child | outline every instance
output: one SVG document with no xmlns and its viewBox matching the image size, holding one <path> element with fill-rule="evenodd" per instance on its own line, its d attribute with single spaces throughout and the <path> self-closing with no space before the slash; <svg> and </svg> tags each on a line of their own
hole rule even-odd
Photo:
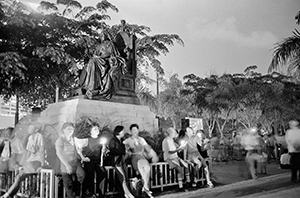
<svg viewBox="0 0 300 198">
<path fill-rule="evenodd" d="M 280 157 L 280 165 L 281 169 L 290 169 L 290 158 L 291 158 L 289 154 L 288 153 L 288 149 L 284 149 L 283 153 Z"/>
</svg>

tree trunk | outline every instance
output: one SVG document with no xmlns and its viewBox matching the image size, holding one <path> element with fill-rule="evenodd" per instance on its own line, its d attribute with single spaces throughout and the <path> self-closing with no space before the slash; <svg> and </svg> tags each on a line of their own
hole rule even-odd
<svg viewBox="0 0 300 198">
<path fill-rule="evenodd" d="M 172 119 L 172 124 L 174 129 L 176 129 L 176 123 L 175 119 L 172 118 L 171 121 Z"/>
<path fill-rule="evenodd" d="M 15 123 L 14 121 L 15 125 L 18 123 L 19 119 L 19 96 L 17 92 L 16 97 L 16 106 L 15 119 Z"/>
</svg>

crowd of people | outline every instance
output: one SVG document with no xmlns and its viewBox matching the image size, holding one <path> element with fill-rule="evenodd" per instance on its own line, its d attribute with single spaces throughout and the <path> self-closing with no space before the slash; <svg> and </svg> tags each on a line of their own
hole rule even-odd
<svg viewBox="0 0 300 198">
<path fill-rule="evenodd" d="M 22 181 L 29 175 L 38 173 L 41 169 L 47 166 L 53 168 L 61 175 L 68 197 L 103 197 L 104 192 L 100 184 L 106 177 L 106 173 L 104 161 L 108 159 L 110 165 L 114 167 L 125 197 L 133 198 L 137 195 L 129 181 L 127 170 L 128 162 L 136 173 L 136 178 L 140 181 L 142 192 L 149 197 L 153 197 L 150 187 L 151 164 L 159 161 L 156 152 L 139 133 L 139 127 L 136 123 L 131 125 L 127 134 L 121 125 L 116 126 L 112 132 L 100 130 L 99 124 L 91 122 L 82 129 L 78 130 L 77 125 L 69 122 L 63 124 L 57 136 L 52 133 L 48 134 L 44 132 L 45 126 L 37 122 L 32 122 L 26 128 L 26 133 L 19 128 L 8 128 L 1 131 L 0 138 L 0 174 L 6 174 L 10 171 L 17 171 L 18 173 L 13 184 L 1 198 L 11 197 L 16 194 Z M 178 191 L 185 191 L 190 187 L 197 187 L 196 175 L 203 171 L 206 181 L 207 187 L 211 188 L 215 186 L 211 180 L 212 160 L 228 159 L 229 155 L 239 160 L 244 156 L 252 178 L 257 179 L 257 173 L 267 173 L 267 163 L 273 159 L 280 161 L 280 168 L 292 168 L 292 181 L 297 181 L 297 172 L 300 168 L 299 164 L 300 132 L 298 121 L 290 121 L 290 128 L 286 133 L 287 148 L 282 150 L 282 155 L 277 159 L 274 146 L 276 142 L 272 137 L 259 131 L 255 126 L 240 134 L 234 132 L 231 139 L 214 137 L 208 138 L 202 129 L 196 131 L 189 127 L 178 131 L 171 127 L 167 129 L 162 144 L 163 160 L 169 164 L 170 168 L 176 170 L 178 181 Z"/>
</svg>

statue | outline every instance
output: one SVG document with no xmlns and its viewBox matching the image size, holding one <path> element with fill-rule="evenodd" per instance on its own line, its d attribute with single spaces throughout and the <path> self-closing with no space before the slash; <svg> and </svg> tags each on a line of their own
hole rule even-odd
<svg viewBox="0 0 300 198">
<path fill-rule="evenodd" d="M 125 59 L 128 71 L 127 74 L 135 76 L 136 75 L 135 70 L 136 70 L 135 61 L 135 35 L 128 30 L 128 28 L 126 28 L 126 22 L 125 20 L 121 20 L 121 25 L 120 30 L 117 35 L 115 39 L 115 43 L 117 48 L 119 51 L 121 57 Z"/>
<path fill-rule="evenodd" d="M 114 88 L 114 81 L 119 73 L 124 74 L 126 73 L 126 65 L 125 61 L 119 54 L 112 41 L 110 41 L 106 32 L 101 32 L 101 42 L 96 48 L 93 56 L 86 65 L 81 73 L 80 77 L 80 81 L 79 83 L 82 88 L 82 92 L 86 94 L 86 95 L 90 100 L 94 96 L 98 95 L 106 99 L 110 99 L 112 95 Z"/>
<path fill-rule="evenodd" d="M 125 20 L 121 20 L 120 30 L 117 34 L 114 39 L 110 39 L 108 32 L 104 31 L 101 34 L 101 43 L 97 45 L 93 56 L 84 67 L 80 75 L 79 84 L 81 88 L 81 94 L 85 94 L 89 99 L 110 100 L 114 94 L 116 96 L 114 100 L 124 101 L 124 97 L 131 98 L 130 100 L 126 99 L 127 102 L 132 103 L 139 103 L 135 93 L 136 64 L 135 57 L 135 35 L 131 32 L 126 24 Z M 119 98 L 123 96 L 123 99 Z"/>
</svg>

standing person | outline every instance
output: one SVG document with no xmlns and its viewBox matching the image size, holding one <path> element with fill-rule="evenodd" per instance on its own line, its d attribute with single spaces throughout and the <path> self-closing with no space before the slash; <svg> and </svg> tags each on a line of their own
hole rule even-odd
<svg viewBox="0 0 300 198">
<path fill-rule="evenodd" d="M 232 139 L 233 153 L 233 158 L 238 161 L 242 159 L 242 152 L 241 137 L 240 133 L 236 131 L 234 131 L 232 135 Z"/>
<path fill-rule="evenodd" d="M 20 187 L 21 182 L 27 177 L 32 174 L 38 173 L 41 169 L 44 164 L 44 156 L 43 139 L 40 133 L 42 128 L 42 124 L 37 122 L 32 122 L 29 126 L 25 135 L 21 141 L 20 139 L 20 144 L 22 148 L 26 152 L 21 152 L 22 156 L 17 158 L 13 159 L 13 166 L 18 172 L 12 185 L 5 194 L 0 197 L 2 198 L 13 197 L 18 191 Z M 13 149 L 11 153 L 16 153 Z M 14 148 L 16 146 L 11 146 Z"/>
<path fill-rule="evenodd" d="M 268 158 L 268 162 L 269 164 L 272 160 L 276 161 L 277 160 L 275 152 L 275 148 L 276 142 L 275 138 L 273 134 L 266 133 L 266 135 L 265 140 L 267 144 L 266 143 L 267 148 Z"/>
<path fill-rule="evenodd" d="M 258 144 L 257 148 L 257 152 L 260 156 L 260 160 L 259 158 L 257 167 L 258 171 L 256 172 L 263 174 L 267 174 L 267 161 L 268 157 L 267 154 L 267 150 L 265 142 L 261 136 L 262 135 L 258 135 L 257 138 L 259 144 Z"/>
<path fill-rule="evenodd" d="M 251 174 L 252 179 L 257 179 L 257 173 L 255 168 L 255 164 L 258 164 L 260 159 L 261 159 L 262 155 L 258 154 L 258 150 L 260 146 L 258 131 L 256 127 L 253 127 L 248 130 L 247 134 L 243 135 L 241 142 L 244 147 L 247 153 L 246 155 L 246 159 L 245 160 L 248 166 L 249 170 Z"/>
<path fill-rule="evenodd" d="M 299 170 L 300 172 L 300 135 L 299 122 L 296 120 L 291 120 L 289 123 L 290 129 L 286 131 L 285 139 L 286 139 L 287 144 L 289 153 L 291 156 L 290 160 L 291 168 L 291 180 L 292 182 L 296 182 L 297 180 L 297 174 Z"/>
<path fill-rule="evenodd" d="M 149 183 L 151 167 L 148 161 L 145 157 L 144 153 L 146 152 L 150 154 L 153 157 L 157 159 L 157 156 L 155 152 L 148 144 L 145 140 L 145 139 L 139 136 L 139 126 L 136 124 L 132 124 L 130 127 L 131 134 L 132 136 L 128 138 L 123 141 L 124 144 L 131 153 L 130 157 L 131 157 L 132 166 L 134 169 L 141 177 L 143 181 L 143 191 L 151 198 L 153 197 L 151 192 L 149 188 Z"/>
<path fill-rule="evenodd" d="M 179 191 L 183 192 L 184 191 L 185 191 L 183 187 L 183 182 L 182 182 L 184 175 L 183 167 L 186 169 L 187 173 L 187 177 L 186 181 L 189 183 L 190 182 L 190 178 L 188 170 L 188 164 L 177 155 L 177 152 L 181 151 L 186 145 L 188 141 L 182 140 L 180 141 L 182 141 L 179 146 L 175 144 L 174 138 L 176 138 L 177 134 L 176 130 L 171 127 L 167 129 L 167 135 L 165 139 L 163 140 L 162 144 L 162 148 L 164 155 L 164 161 L 168 162 L 168 163 L 172 169 L 176 169 L 178 174 Z"/>
<path fill-rule="evenodd" d="M 14 128 L 10 127 L 7 128 L 2 130 L 0 136 L 0 174 L 7 174 L 10 169 L 11 155 L 11 140 L 12 142 Z"/>
<path fill-rule="evenodd" d="M 67 197 L 70 198 L 75 198 L 75 195 L 79 195 L 80 193 L 80 184 L 84 179 L 85 176 L 80 164 L 79 158 L 76 152 L 76 150 L 73 135 L 74 131 L 74 127 L 73 123 L 67 122 L 62 125 L 60 137 L 56 140 L 55 145 L 57 155 L 61 163 L 60 164 L 60 168 L 63 181 L 65 189 L 66 189 Z"/>
<path fill-rule="evenodd" d="M 32 172 L 34 172 L 39 168 L 43 166 L 44 166 L 45 160 L 45 154 L 44 141 L 41 133 L 42 125 L 41 123 L 33 123 L 35 124 L 31 124 L 28 129 L 28 133 L 29 135 L 27 145 L 26 144 L 26 149 L 29 155 L 29 157 L 30 158 L 26 159 L 28 163 L 28 168 L 32 168 Z"/>
<path fill-rule="evenodd" d="M 100 166 L 101 160 L 103 163 L 103 159 L 101 159 L 101 155 L 105 148 L 105 146 L 101 144 L 99 127 L 95 122 L 90 125 L 85 127 L 82 132 L 80 129 L 79 132 L 75 134 L 75 143 L 78 153 L 81 158 L 81 162 L 83 163 L 84 170 L 86 174 L 83 184 L 83 189 L 84 197 L 92 197 L 99 193 L 99 197 L 103 197 L 102 191 L 100 188 L 100 184 L 102 180 L 106 178 L 106 173 L 104 168 Z M 94 182 L 95 176 L 96 172 L 96 192 L 95 189 Z M 78 144 L 78 139 L 80 139 L 82 144 Z"/>
<path fill-rule="evenodd" d="M 124 192 L 124 194 L 125 198 L 134 198 L 134 197 L 131 193 L 128 187 L 128 180 L 127 165 L 125 162 L 125 157 L 126 153 L 125 146 L 122 142 L 122 138 L 123 138 L 125 134 L 123 126 L 117 125 L 119 126 L 116 126 L 113 132 L 113 137 L 110 139 L 109 144 L 109 148 L 110 152 L 109 153 L 111 157 L 112 161 L 112 165 L 115 167 L 118 179 L 122 185 Z"/>
<path fill-rule="evenodd" d="M 187 135 L 189 138 L 186 148 L 186 154 L 187 158 L 191 163 L 195 164 L 196 170 L 198 173 L 202 165 L 204 167 L 205 175 L 207 182 L 207 184 L 209 188 L 213 188 L 214 187 L 212 182 L 210 178 L 210 175 L 208 166 L 204 159 L 201 155 L 198 149 L 197 145 L 202 146 L 202 144 L 199 138 L 195 133 L 190 127 L 187 127 L 186 132 L 187 130 Z"/>
</svg>

